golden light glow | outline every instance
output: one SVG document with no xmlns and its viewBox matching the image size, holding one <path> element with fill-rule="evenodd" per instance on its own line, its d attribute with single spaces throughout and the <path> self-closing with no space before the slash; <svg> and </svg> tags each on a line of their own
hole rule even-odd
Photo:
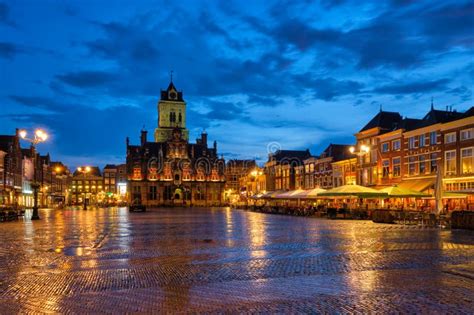
<svg viewBox="0 0 474 315">
<path fill-rule="evenodd" d="M 352 145 L 349 149 L 350 153 L 354 153 L 355 151 L 355 149 Z"/>
<path fill-rule="evenodd" d="M 20 137 L 23 139 L 25 139 L 27 135 L 27 131 L 25 130 L 21 130 L 19 133 Z"/>
<path fill-rule="evenodd" d="M 85 169 L 86 172 L 90 172 L 91 170 L 91 169 L 88 165 Z"/>
<path fill-rule="evenodd" d="M 55 170 L 58 174 L 61 170 L 61 167 L 57 166 L 55 169 Z"/>
<path fill-rule="evenodd" d="M 41 129 L 37 129 L 35 132 L 36 137 L 40 139 L 41 141 L 45 141 L 48 137 L 47 133 L 45 132 Z"/>
</svg>

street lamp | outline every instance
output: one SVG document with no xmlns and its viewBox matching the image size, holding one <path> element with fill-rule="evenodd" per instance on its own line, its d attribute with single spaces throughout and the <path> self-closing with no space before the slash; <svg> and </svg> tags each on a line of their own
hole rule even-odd
<svg viewBox="0 0 474 315">
<path fill-rule="evenodd" d="M 62 197 L 63 197 L 62 194 L 63 193 L 62 188 L 63 190 L 62 183 L 62 174 L 63 168 L 60 166 L 56 166 L 54 170 L 55 170 L 56 178 L 56 192 L 58 191 L 58 187 L 59 189 L 59 196 L 61 200 L 61 204 L 63 202 Z M 59 180 L 59 188 L 58 186 L 58 179 Z"/>
<path fill-rule="evenodd" d="M 34 202 L 32 215 L 31 220 L 38 220 L 40 219 L 38 211 L 38 191 L 39 185 L 37 182 L 37 167 L 36 150 L 35 146 L 40 143 L 46 141 L 48 137 L 47 133 L 40 129 L 37 129 L 34 134 L 34 138 L 27 138 L 27 130 L 22 130 L 18 133 L 22 139 L 31 143 L 33 160 L 34 170 L 34 178 L 32 186 L 33 190 L 34 198 Z"/>
<path fill-rule="evenodd" d="M 78 167 L 78 169 L 77 170 L 82 173 L 84 178 L 83 183 L 84 196 L 83 205 L 83 210 L 87 210 L 86 195 L 85 184 L 86 174 L 90 172 L 91 170 L 92 169 L 88 166 L 84 167 Z"/>
<path fill-rule="evenodd" d="M 359 149 L 360 150 L 355 150 L 357 149 L 353 146 L 352 145 L 349 149 L 350 153 L 354 154 L 360 157 L 365 155 L 366 154 L 370 152 L 370 147 L 369 147 L 365 145 L 361 145 Z"/>
</svg>

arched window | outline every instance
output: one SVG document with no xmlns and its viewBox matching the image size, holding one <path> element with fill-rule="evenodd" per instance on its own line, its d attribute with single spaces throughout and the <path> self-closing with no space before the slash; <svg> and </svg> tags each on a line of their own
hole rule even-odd
<svg viewBox="0 0 474 315">
<path fill-rule="evenodd" d="M 182 115 L 183 114 L 179 113 L 178 119 L 181 124 L 182 121 Z"/>
</svg>

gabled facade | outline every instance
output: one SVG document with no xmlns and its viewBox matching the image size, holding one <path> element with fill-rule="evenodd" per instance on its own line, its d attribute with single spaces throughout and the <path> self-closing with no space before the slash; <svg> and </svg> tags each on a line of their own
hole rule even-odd
<svg viewBox="0 0 474 315">
<path fill-rule="evenodd" d="M 217 152 L 217 144 L 214 140 L 213 147 L 208 147 L 207 133 L 203 132 L 196 143 L 189 143 L 186 125 L 186 105 L 184 101 L 182 92 L 178 92 L 171 81 L 167 90 L 161 92 L 161 97 L 158 103 L 158 127 L 155 131 L 155 141 L 148 143 L 146 130 L 142 130 L 139 145 L 131 145 L 127 137 L 126 146 L 127 156 L 126 160 L 129 202 L 139 203 L 149 206 L 172 205 L 198 205 L 207 206 L 223 204 L 225 178 L 224 174 L 225 162 L 223 158 L 219 158 Z"/>
</svg>

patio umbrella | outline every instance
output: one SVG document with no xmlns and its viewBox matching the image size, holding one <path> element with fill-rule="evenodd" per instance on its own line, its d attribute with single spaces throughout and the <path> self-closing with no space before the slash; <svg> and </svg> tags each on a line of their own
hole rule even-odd
<svg viewBox="0 0 474 315">
<path fill-rule="evenodd" d="M 435 185 L 435 194 L 434 192 L 435 198 L 435 214 L 438 215 L 443 211 L 443 204 L 442 200 L 443 192 L 442 171 L 443 173 L 442 167 L 442 163 L 438 163 L 437 173 Z"/>
<path fill-rule="evenodd" d="M 388 193 L 388 197 L 399 198 L 408 198 L 412 197 L 416 198 L 427 197 L 431 195 L 414 190 L 400 187 L 395 185 L 396 186 L 387 187 L 379 190 L 379 191 Z"/>
<path fill-rule="evenodd" d="M 274 198 L 279 199 L 297 199 L 296 195 L 300 193 L 304 192 L 304 190 L 299 189 L 297 190 L 292 190 L 281 193 L 276 195 Z"/>
<path fill-rule="evenodd" d="M 316 188 L 308 190 L 303 190 L 299 193 L 292 196 L 292 198 L 305 199 L 316 199 L 320 193 L 324 192 L 327 190 L 320 188 Z"/>
<path fill-rule="evenodd" d="M 318 196 L 325 197 L 350 197 L 367 198 L 371 198 L 386 197 L 389 195 L 385 192 L 382 192 L 371 188 L 358 185 L 344 185 L 325 191 L 327 192 L 322 192 L 318 194 Z"/>
<path fill-rule="evenodd" d="M 284 190 L 279 190 L 275 191 L 270 191 L 264 194 L 263 194 L 261 198 L 268 199 L 275 198 L 276 196 L 285 192 Z"/>
</svg>

